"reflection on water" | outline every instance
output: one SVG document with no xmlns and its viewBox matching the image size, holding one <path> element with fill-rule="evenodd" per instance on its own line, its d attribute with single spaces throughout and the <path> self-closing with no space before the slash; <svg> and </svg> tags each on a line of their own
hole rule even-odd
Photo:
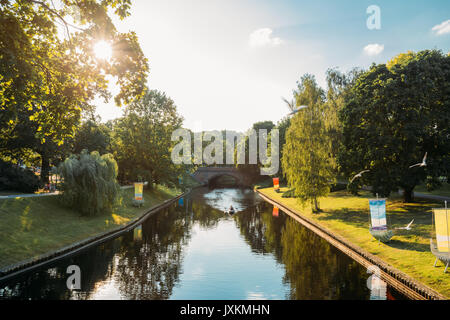
<svg viewBox="0 0 450 320">
<path fill-rule="evenodd" d="M 0 298 L 35 299 L 368 299 L 376 297 L 403 298 L 388 287 L 385 296 L 379 291 L 370 290 L 367 285 L 369 276 L 365 269 L 288 216 L 262 201 L 251 189 L 197 189 L 188 197 L 174 205 L 151 216 L 140 226 L 127 234 L 54 264 L 0 284 Z M 67 275 L 66 270 L 69 265 L 79 265 L 81 270 L 81 291 L 69 291 L 66 286 Z M 230 217 L 222 212 L 232 204 L 238 213 Z"/>
</svg>

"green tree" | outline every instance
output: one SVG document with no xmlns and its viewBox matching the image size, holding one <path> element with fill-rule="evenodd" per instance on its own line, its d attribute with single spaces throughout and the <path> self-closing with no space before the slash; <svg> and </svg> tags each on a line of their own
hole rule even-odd
<svg viewBox="0 0 450 320">
<path fill-rule="evenodd" d="M 61 163 L 58 169 L 59 174 L 63 177 L 63 182 L 61 201 L 65 204 L 80 211 L 86 215 L 94 215 L 99 213 L 111 211 L 119 195 L 120 188 L 117 182 L 118 167 L 116 162 L 111 154 L 105 154 L 101 156 L 95 151 L 89 154 L 85 149 L 81 154 L 71 156 Z"/>
<path fill-rule="evenodd" d="M 178 113 L 173 100 L 157 90 L 151 90 L 146 93 L 144 97 L 127 106 L 124 117 L 116 120 L 113 126 L 112 141 L 112 147 L 114 155 L 118 162 L 120 170 L 119 175 L 121 181 L 135 181 L 140 174 L 145 179 L 149 180 L 149 184 L 154 183 L 165 183 L 170 185 L 178 183 L 177 178 L 180 173 L 181 167 L 172 163 L 171 156 L 171 151 L 175 144 L 171 139 L 172 132 L 181 127 L 183 119 Z"/>
<path fill-rule="evenodd" d="M 41 185 L 45 184 L 48 180 L 47 176 L 50 169 L 51 165 L 56 166 L 66 158 L 70 154 L 71 144 L 71 138 L 66 138 L 63 144 L 58 144 L 53 138 L 57 133 L 50 134 L 47 140 L 43 141 L 36 136 L 39 124 L 35 122 L 29 121 L 29 117 L 32 111 L 25 110 L 17 115 L 17 123 L 9 132 L 8 137 L 4 139 L 0 139 L 0 155 L 12 162 L 41 167 Z"/>
<path fill-rule="evenodd" d="M 289 116 L 282 118 L 277 124 L 275 128 L 279 130 L 279 142 L 280 162 L 283 157 L 283 146 L 285 145 L 286 141 L 286 137 L 287 131 L 291 123 L 291 120 Z M 282 166 L 280 166 L 278 176 L 283 180 L 285 180 L 285 175 Z"/>
<path fill-rule="evenodd" d="M 257 136 L 256 143 L 256 152 L 258 152 L 257 163 L 255 164 L 250 164 L 249 143 L 249 139 L 248 134 L 244 139 L 243 143 L 245 143 L 245 164 L 237 164 L 237 168 L 244 174 L 249 177 L 249 181 L 253 183 L 260 181 L 262 177 L 260 173 L 260 168 L 264 165 L 260 162 L 259 155 L 259 130 L 267 130 L 268 136 L 268 152 L 270 152 L 270 131 L 275 128 L 275 124 L 271 121 L 262 121 L 253 124 L 250 130 L 254 130 Z"/>
<path fill-rule="evenodd" d="M 428 178 L 435 179 L 440 176 L 449 176 L 450 144 L 450 129 L 449 125 L 450 115 L 450 57 L 436 50 L 426 50 L 416 53 L 401 54 L 386 64 L 374 65 L 358 78 L 340 114 L 343 127 L 343 146 L 339 154 L 339 162 L 344 172 L 349 177 L 364 169 L 371 170 L 360 179 L 355 180 L 355 183 L 371 185 L 374 193 L 386 196 L 400 188 L 404 190 L 404 200 L 408 202 L 413 201 L 413 189 Z M 420 162 L 427 151 L 428 155 L 427 167 L 408 168 L 412 165 Z"/>
<path fill-rule="evenodd" d="M 34 193 L 39 187 L 39 178 L 31 171 L 14 164 L 0 160 L 0 191 L 15 191 L 29 193 Z"/>
<path fill-rule="evenodd" d="M 307 105 L 309 107 L 297 113 L 291 120 L 291 125 L 287 131 L 286 140 L 283 150 L 282 167 L 290 187 L 295 188 L 295 194 L 302 203 L 310 201 L 314 211 L 319 211 L 318 197 L 326 196 L 330 191 L 330 185 L 334 183 L 335 177 L 334 169 L 335 167 L 335 162 L 331 152 L 331 142 L 327 133 L 324 119 L 325 109 L 325 95 L 323 91 L 317 84 L 313 76 L 309 75 L 305 75 L 298 84 L 298 88 L 296 92 L 296 105 Z"/>
<path fill-rule="evenodd" d="M 331 69 L 327 70 L 326 77 L 328 87 L 327 90 L 324 118 L 326 129 L 332 144 L 331 152 L 336 159 L 342 143 L 342 124 L 339 119 L 339 113 L 343 108 L 357 79 L 363 72 L 361 69 L 355 68 L 346 73 L 344 73 L 336 69 Z"/>
<path fill-rule="evenodd" d="M 145 86 L 148 65 L 134 32 L 120 33 L 116 29 L 109 14 L 111 12 L 123 20 L 129 13 L 130 0 L 79 1 L 62 0 L 56 8 L 51 1 L 24 0 L 12 1 L 0 0 L 0 27 L 2 31 L 0 35 L 0 141 L 15 139 L 18 150 L 30 148 L 28 141 L 16 127 L 24 122 L 39 143 L 32 143 L 31 151 L 40 153 L 42 163 L 41 178 L 46 181 L 51 160 L 48 156 L 52 148 L 44 145 L 49 141 L 59 146 L 68 138 L 72 137 L 81 117 L 82 112 L 92 110 L 92 100 L 97 96 L 109 99 L 108 83 L 110 78 L 115 79 L 121 90 L 115 98 L 117 105 L 127 104 L 141 95 Z M 109 61 L 97 58 L 93 49 L 100 40 L 111 43 L 113 54 Z M 73 19 L 73 24 L 66 22 Z M 62 32 L 66 36 L 59 36 Z"/>
<path fill-rule="evenodd" d="M 73 146 L 73 153 L 79 153 L 85 149 L 90 152 L 97 151 L 101 154 L 108 153 L 110 148 L 110 139 L 111 133 L 109 128 L 104 124 L 95 122 L 94 120 L 87 120 L 86 122 L 82 123 L 81 127 L 77 131 L 75 135 Z"/>
</svg>

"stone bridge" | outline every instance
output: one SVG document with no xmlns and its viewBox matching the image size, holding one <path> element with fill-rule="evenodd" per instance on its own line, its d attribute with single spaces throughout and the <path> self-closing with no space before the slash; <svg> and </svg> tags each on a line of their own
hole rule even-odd
<svg viewBox="0 0 450 320">
<path fill-rule="evenodd" d="M 246 186 L 250 184 L 247 177 L 234 167 L 199 167 L 195 173 L 192 176 L 195 180 L 204 185 L 208 184 L 213 180 L 221 176 L 230 176 L 234 178 L 237 184 L 242 186 Z"/>
</svg>

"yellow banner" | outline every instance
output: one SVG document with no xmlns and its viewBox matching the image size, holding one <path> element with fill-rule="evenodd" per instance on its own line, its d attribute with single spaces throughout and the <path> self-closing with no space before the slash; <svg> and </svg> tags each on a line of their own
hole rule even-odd
<svg viewBox="0 0 450 320">
<path fill-rule="evenodd" d="M 439 252 L 449 252 L 450 242 L 450 232 L 449 234 L 450 227 L 449 222 L 450 224 L 450 210 L 446 209 L 433 209 L 435 218 L 436 234 L 437 244 Z"/>
<path fill-rule="evenodd" d="M 135 200 L 143 200 L 143 183 L 136 183 L 134 184 L 135 188 Z"/>
<path fill-rule="evenodd" d="M 138 226 L 140 227 L 136 227 L 133 231 L 133 238 L 135 241 L 138 240 L 142 240 L 142 226 Z"/>
</svg>

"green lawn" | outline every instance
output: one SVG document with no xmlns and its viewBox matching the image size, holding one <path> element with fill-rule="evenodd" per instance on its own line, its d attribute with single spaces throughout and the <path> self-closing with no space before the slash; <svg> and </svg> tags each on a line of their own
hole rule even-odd
<svg viewBox="0 0 450 320">
<path fill-rule="evenodd" d="M 76 211 L 63 207 L 55 196 L 0 200 L 0 268 L 23 260 L 41 255 L 95 235 L 118 227 L 125 224 L 142 215 L 147 209 L 179 194 L 180 191 L 160 186 L 151 191 L 145 190 L 144 194 L 145 206 L 140 208 L 133 207 L 131 201 L 134 195 L 134 188 L 122 190 L 122 195 L 119 205 L 112 213 L 91 217 L 83 217 Z"/>
<path fill-rule="evenodd" d="M 281 198 L 282 193 L 275 193 L 272 188 L 259 189 L 259 191 L 291 208 L 295 209 L 307 217 L 313 219 L 331 231 L 336 233 L 382 259 L 398 269 L 445 295 L 450 298 L 450 273 L 443 274 L 444 267 L 442 263 L 438 262 L 438 266 L 434 269 L 433 264 L 435 259 L 430 251 L 429 240 L 432 229 L 431 208 L 436 207 L 442 207 L 444 204 L 424 200 L 420 200 L 416 203 L 406 204 L 398 197 L 387 199 L 387 220 L 390 228 L 404 226 L 415 218 L 412 231 L 399 230 L 388 244 L 379 243 L 369 234 L 369 210 L 368 199 L 373 197 L 369 192 L 361 192 L 361 196 L 354 196 L 345 191 L 334 192 L 328 197 L 320 200 L 320 205 L 323 210 L 320 214 L 312 214 L 309 205 L 303 207 L 293 198 Z M 284 193 L 288 188 L 282 188 Z"/>
<path fill-rule="evenodd" d="M 443 183 L 442 187 L 436 190 L 430 191 L 427 190 L 425 185 L 421 185 L 417 186 L 414 190 L 415 192 L 419 192 L 421 193 L 435 195 L 446 196 L 450 197 L 450 184 L 446 183 Z"/>
</svg>

